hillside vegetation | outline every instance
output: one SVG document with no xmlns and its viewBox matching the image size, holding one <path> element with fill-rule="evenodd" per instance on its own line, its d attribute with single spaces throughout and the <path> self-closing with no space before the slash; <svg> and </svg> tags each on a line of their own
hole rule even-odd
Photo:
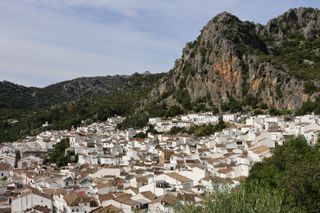
<svg viewBox="0 0 320 213">
<path fill-rule="evenodd" d="M 114 88 L 114 92 L 101 95 L 84 97 L 77 100 L 58 104 L 42 109 L 25 109 L 1 110 L 0 119 L 1 117 L 0 128 L 0 142 L 14 141 L 28 135 L 34 135 L 48 129 L 68 129 L 72 126 L 78 126 L 82 124 L 88 124 L 94 121 L 100 121 L 105 120 L 109 117 L 116 115 L 128 115 L 135 111 L 140 105 L 140 101 L 146 98 L 151 89 L 154 87 L 158 80 L 164 74 L 155 74 L 147 75 L 133 74 L 123 85 L 122 83 L 120 88 Z M 12 123 L 9 119 L 13 119 L 11 118 L 17 119 L 18 123 Z M 41 127 L 46 122 L 50 123 L 48 127 Z"/>
<path fill-rule="evenodd" d="M 310 147 L 304 137 L 300 137 L 290 140 L 283 146 L 277 146 L 272 157 L 260 163 L 255 164 L 251 170 L 248 179 L 239 187 L 231 191 L 217 191 L 206 195 L 204 201 L 203 206 L 199 207 L 194 207 L 187 205 L 177 205 L 178 212 L 200 212 L 207 213 L 211 212 L 224 213 L 247 213 L 251 212 L 258 213 L 275 213 L 298 212 L 296 213 L 310 212 L 314 213 L 319 212 L 320 206 L 320 146 L 319 141 L 316 146 Z"/>
</svg>

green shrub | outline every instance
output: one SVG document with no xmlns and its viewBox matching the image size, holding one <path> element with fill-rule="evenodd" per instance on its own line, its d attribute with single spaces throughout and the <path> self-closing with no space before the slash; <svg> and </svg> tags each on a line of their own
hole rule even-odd
<svg viewBox="0 0 320 213">
<path fill-rule="evenodd" d="M 283 193 L 268 186 L 265 186 L 261 184 L 256 183 L 254 184 L 250 184 L 250 187 L 242 185 L 235 190 L 215 191 L 210 193 L 205 196 L 201 206 L 195 207 L 192 205 L 183 205 L 178 203 L 175 208 L 176 212 L 195 213 L 252 213 L 274 213 L 293 212 L 294 209 L 291 206 L 284 203 L 284 197 Z"/>
<path fill-rule="evenodd" d="M 166 117 L 173 117 L 183 113 L 184 112 L 179 106 L 175 105 L 173 105 L 173 107 L 172 105 L 166 113 Z"/>
<path fill-rule="evenodd" d="M 197 126 L 193 126 L 189 128 L 188 132 L 189 134 L 193 134 L 198 137 L 206 136 L 211 135 L 222 130 L 227 127 L 226 123 L 224 123 L 221 119 L 218 124 L 214 125 L 210 124 L 206 124 Z"/>
<path fill-rule="evenodd" d="M 272 106 L 269 110 L 269 114 L 272 116 L 277 116 L 281 115 L 280 111 L 277 109 L 273 107 Z"/>
<path fill-rule="evenodd" d="M 173 126 L 168 133 L 168 134 L 173 135 L 175 135 L 179 133 L 184 131 L 185 129 L 182 127 Z"/>
<path fill-rule="evenodd" d="M 297 111 L 296 109 L 295 115 L 303 115 L 313 112 L 316 108 L 317 107 L 316 103 L 315 103 L 311 101 L 306 101 Z"/>
<path fill-rule="evenodd" d="M 140 132 L 136 134 L 132 137 L 135 138 L 146 138 L 147 136 L 144 132 Z"/>
<path fill-rule="evenodd" d="M 52 155 L 47 159 L 45 163 L 53 163 L 57 165 L 58 167 L 65 166 L 69 163 L 73 161 L 71 159 L 72 155 L 70 153 L 66 153 L 65 150 L 70 147 L 69 140 L 70 139 L 63 139 L 61 142 L 57 143 L 54 147 L 54 151 Z"/>
<path fill-rule="evenodd" d="M 289 212 L 300 213 L 308 212 L 315 213 L 319 212 L 320 206 L 320 183 L 319 179 L 320 169 L 320 144 L 312 147 L 308 145 L 306 139 L 300 136 L 286 142 L 284 146 L 277 146 L 272 157 L 254 165 L 247 180 L 234 190 L 214 191 L 205 195 L 203 202 L 197 207 L 190 205 L 185 205 L 178 203 L 175 208 L 176 212 L 222 213 L 285 213 Z"/>
<path fill-rule="evenodd" d="M 191 108 L 191 99 L 189 94 L 187 90 L 183 89 L 185 90 L 180 90 L 176 92 L 175 97 L 176 99 L 185 109 L 190 110 Z"/>
<path fill-rule="evenodd" d="M 313 82 L 308 81 L 308 83 L 307 81 L 304 85 L 304 89 L 306 93 L 311 94 L 312 94 L 318 91 L 318 89 Z"/>
<path fill-rule="evenodd" d="M 227 112 L 227 111 L 231 111 L 233 113 L 238 112 L 242 112 L 242 108 L 245 104 L 244 105 L 242 101 L 238 101 L 236 100 L 232 99 L 227 103 L 223 103 L 221 106 L 222 111 Z"/>
<path fill-rule="evenodd" d="M 283 193 L 283 199 L 284 204 L 291 205 L 300 212 L 318 212 L 320 205 L 319 201 L 320 199 L 320 184 L 319 180 L 320 168 L 320 148 L 319 144 L 313 147 L 309 146 L 305 138 L 301 136 L 300 137 L 292 139 L 286 142 L 284 146 L 277 146 L 272 157 L 260 163 L 255 164 L 251 170 L 249 177 L 246 182 L 247 185 L 256 182 L 263 183 Z"/>
<path fill-rule="evenodd" d="M 217 107 L 213 107 L 212 110 L 212 114 L 215 115 L 219 113 L 219 109 Z"/>
</svg>

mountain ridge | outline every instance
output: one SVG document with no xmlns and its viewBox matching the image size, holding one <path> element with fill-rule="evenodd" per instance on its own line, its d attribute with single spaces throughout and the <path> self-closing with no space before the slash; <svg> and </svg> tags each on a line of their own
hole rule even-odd
<svg viewBox="0 0 320 213">
<path fill-rule="evenodd" d="M 63 82 L 49 87 L 44 90 L 39 89 L 19 87 L 9 83 L 8 85 L 14 86 L 14 91 L 9 87 L 7 92 L 2 89 L 0 83 L 0 102 L 8 105 L 0 104 L 0 142 L 6 142 L 15 141 L 28 135 L 35 135 L 48 129 L 54 129 L 58 130 L 71 128 L 71 126 L 78 126 L 91 123 L 95 121 L 101 121 L 113 116 L 118 115 L 127 116 L 140 106 L 140 100 L 145 99 L 150 91 L 164 74 L 160 73 L 154 74 L 140 74 L 136 73 L 128 77 L 122 77 L 118 76 L 114 77 L 97 78 L 81 78 L 79 84 L 79 79 L 73 81 Z M 46 122 L 50 125 L 41 126 Z M 32 96 L 36 89 L 37 94 Z M 24 92 L 18 92 L 19 88 Z M 35 99 L 29 98 L 35 96 Z M 9 101 L 5 102 L 7 97 Z M 39 97 L 39 103 L 36 102 Z"/>
<path fill-rule="evenodd" d="M 189 42 L 183 50 L 181 58 L 177 60 L 174 67 L 167 76 L 160 80 L 160 85 L 151 92 L 150 98 L 155 97 L 162 100 L 170 105 L 179 105 L 188 110 L 198 99 L 205 98 L 208 102 L 219 103 L 217 107 L 221 108 L 222 104 L 227 104 L 232 101 L 241 101 L 250 96 L 257 102 L 268 106 L 277 108 L 296 109 L 309 99 L 314 100 L 318 94 L 311 94 L 305 91 L 305 84 L 318 79 L 299 79 L 300 75 L 305 75 L 304 70 L 308 70 L 312 66 L 319 78 L 319 54 L 315 60 L 307 55 L 318 49 L 307 48 L 304 61 L 296 65 L 294 60 L 288 64 L 285 60 L 286 56 L 291 57 L 289 52 L 281 53 L 282 49 L 289 48 L 285 45 L 296 38 L 298 44 L 309 45 L 314 41 L 319 42 L 319 36 L 316 32 L 320 31 L 320 10 L 311 8 L 297 8 L 290 10 L 276 18 L 272 19 L 265 25 L 257 24 L 247 21 L 242 21 L 235 16 L 227 12 L 220 13 L 208 22 L 194 42 Z M 184 99 L 190 99 L 186 105 L 176 97 L 184 93 Z M 279 62 L 279 66 L 274 65 Z M 306 64 L 308 62 L 313 65 Z"/>
<path fill-rule="evenodd" d="M 135 73 L 131 75 L 115 75 L 87 77 L 81 77 L 52 84 L 44 87 L 24 86 L 8 81 L 0 81 L 0 108 L 37 109 L 45 107 L 50 107 L 56 104 L 78 100 L 82 98 L 96 96 L 104 96 L 116 93 L 122 90 L 123 86 L 136 76 L 145 76 L 145 74 Z"/>
</svg>

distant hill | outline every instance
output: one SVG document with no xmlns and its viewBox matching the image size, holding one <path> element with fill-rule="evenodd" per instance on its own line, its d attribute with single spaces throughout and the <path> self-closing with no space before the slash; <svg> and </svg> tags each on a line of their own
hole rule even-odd
<svg viewBox="0 0 320 213">
<path fill-rule="evenodd" d="M 100 77 L 80 78 L 55 84 L 44 88 L 26 87 L 7 82 L 0 82 L 0 142 L 13 141 L 25 136 L 35 134 L 46 129 L 62 129 L 69 128 L 73 125 L 79 125 L 84 122 L 88 123 L 99 120 L 104 120 L 113 115 L 128 115 L 141 105 L 140 100 L 144 100 L 150 92 L 156 85 L 158 81 L 165 74 L 154 74 L 146 73 L 144 74 L 135 74 L 128 76 L 112 76 Z M 49 127 L 43 129 L 41 125 L 49 121 Z"/>
<path fill-rule="evenodd" d="M 130 82 L 133 78 L 132 76 L 123 76 L 118 75 L 114 76 L 94 77 L 84 77 L 58 83 L 42 88 L 30 87 L 26 87 L 9 82 L 6 81 L 0 82 L 0 108 L 36 109 L 47 107 L 60 103 L 77 100 L 85 97 L 102 96 L 110 95 L 123 90 L 125 85 Z"/>
</svg>

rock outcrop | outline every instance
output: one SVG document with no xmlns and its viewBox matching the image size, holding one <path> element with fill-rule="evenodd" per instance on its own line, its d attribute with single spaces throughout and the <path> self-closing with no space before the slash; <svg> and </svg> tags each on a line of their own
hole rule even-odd
<svg viewBox="0 0 320 213">
<path fill-rule="evenodd" d="M 152 91 L 150 95 L 152 100 L 157 99 L 171 104 L 176 103 L 175 96 L 183 91 L 187 91 L 190 97 L 192 103 L 198 99 L 205 97 L 215 105 L 219 106 L 223 103 L 227 103 L 231 100 L 243 100 L 250 96 L 271 107 L 293 109 L 300 107 L 302 103 L 315 96 L 307 93 L 304 86 L 306 80 L 299 79 L 292 74 L 289 67 L 282 63 L 280 67 L 274 66 L 273 59 L 278 56 L 274 52 L 274 46 L 270 46 L 270 43 L 277 45 L 287 39 L 293 34 L 300 35 L 307 39 L 313 39 L 318 38 L 320 30 L 320 10 L 309 8 L 290 9 L 287 13 L 286 13 L 268 22 L 266 26 L 249 22 L 243 22 L 236 17 L 230 14 L 225 12 L 218 15 L 214 18 L 204 27 L 196 41 L 188 43 L 183 50 L 182 57 L 176 61 L 174 68 L 160 81 L 159 86 Z M 271 60 L 265 60 L 266 56 Z"/>
</svg>

